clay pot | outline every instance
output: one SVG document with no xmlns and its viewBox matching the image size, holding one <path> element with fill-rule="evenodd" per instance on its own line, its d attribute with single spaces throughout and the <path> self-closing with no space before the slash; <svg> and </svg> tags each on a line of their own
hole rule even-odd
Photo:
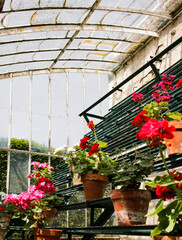
<svg viewBox="0 0 182 240">
<path fill-rule="evenodd" d="M 182 240 L 182 237 L 168 236 L 153 236 L 153 238 L 151 239 L 156 240 Z"/>
<path fill-rule="evenodd" d="M 103 198 L 108 181 L 108 177 L 103 175 L 95 174 L 84 174 L 81 176 L 81 180 L 83 184 L 83 188 L 85 196 L 86 201 L 94 200 L 98 199 Z"/>
<path fill-rule="evenodd" d="M 169 125 L 173 125 L 176 129 L 177 130 L 173 132 L 174 136 L 174 138 L 172 139 L 166 139 L 166 138 L 164 139 L 167 144 L 167 152 L 168 156 L 175 154 L 179 154 L 182 153 L 182 120 L 173 120 L 175 121 L 171 121 L 170 120 Z"/>
<path fill-rule="evenodd" d="M 8 227 L 12 216 L 11 214 L 3 214 L 0 218 L 0 227 Z M 0 239 L 4 239 L 5 235 L 6 235 L 7 229 L 0 229 Z"/>
<path fill-rule="evenodd" d="M 34 240 L 60 240 L 61 235 L 62 237 L 62 233 L 63 231 L 62 230 L 48 229 L 34 229 L 33 236 L 34 234 Z"/>
<path fill-rule="evenodd" d="M 111 197 L 116 214 L 118 225 L 137 225 L 144 224 L 146 223 L 146 219 L 145 215 L 147 214 L 149 205 L 149 201 L 151 200 L 151 194 L 150 192 L 146 190 L 134 189 L 128 189 L 124 191 L 120 190 L 121 189 L 117 189 L 115 190 L 111 190 Z"/>
</svg>

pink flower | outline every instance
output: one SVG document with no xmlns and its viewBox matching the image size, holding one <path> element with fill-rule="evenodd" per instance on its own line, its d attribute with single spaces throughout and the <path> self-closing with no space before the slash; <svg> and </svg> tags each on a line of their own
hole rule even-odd
<svg viewBox="0 0 182 240">
<path fill-rule="evenodd" d="M 34 201 L 41 201 L 39 200 L 45 197 L 44 191 L 40 190 L 37 190 L 33 192 L 32 198 L 36 200 Z"/>
<path fill-rule="evenodd" d="M 37 186 L 35 185 L 30 185 L 29 189 L 28 190 L 29 192 L 33 192 L 37 190 Z"/>
<path fill-rule="evenodd" d="M 30 173 L 32 174 L 28 174 L 27 176 L 29 179 L 33 179 L 32 178 L 34 175 L 34 173 Z"/>
<path fill-rule="evenodd" d="M 132 95 L 133 96 L 131 100 L 136 101 L 140 103 L 141 101 L 142 98 L 143 100 L 144 96 L 144 95 L 139 93 L 133 92 Z"/>
</svg>

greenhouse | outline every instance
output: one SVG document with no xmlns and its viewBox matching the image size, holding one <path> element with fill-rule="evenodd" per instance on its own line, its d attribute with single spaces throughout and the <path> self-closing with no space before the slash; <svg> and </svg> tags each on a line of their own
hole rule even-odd
<svg viewBox="0 0 182 240">
<path fill-rule="evenodd" d="M 7 0 L 0 0 L 0 152 L 0 239 L 45 240 L 77 239 L 90 240 L 94 239 L 127 240 L 182 240 L 182 234 L 182 35 L 182 0 Z"/>
</svg>

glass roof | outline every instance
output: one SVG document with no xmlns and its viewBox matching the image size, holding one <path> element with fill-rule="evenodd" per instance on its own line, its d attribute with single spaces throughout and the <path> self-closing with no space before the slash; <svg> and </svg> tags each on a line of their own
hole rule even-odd
<svg viewBox="0 0 182 240">
<path fill-rule="evenodd" d="M 95 0 L 15 0 L 4 0 L 4 5 L 0 15 L 0 75 L 37 70 L 48 70 L 55 72 L 70 70 L 99 71 L 109 73 L 115 72 L 129 56 L 133 55 L 138 47 L 143 46 L 148 39 L 153 37 L 158 39 L 160 30 L 166 24 L 172 20 L 172 13 L 176 5 L 181 0 Z"/>
</svg>

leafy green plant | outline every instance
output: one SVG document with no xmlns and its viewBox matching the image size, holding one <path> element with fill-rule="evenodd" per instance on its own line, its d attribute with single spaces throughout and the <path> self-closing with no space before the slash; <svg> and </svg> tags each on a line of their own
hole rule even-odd
<svg viewBox="0 0 182 240">
<path fill-rule="evenodd" d="M 147 180 L 148 175 L 152 172 L 153 168 L 153 163 L 154 157 L 149 152 L 145 153 L 141 153 L 139 150 L 135 150 L 135 159 L 132 161 L 125 161 L 125 160 L 122 154 L 122 157 L 123 161 L 115 161 L 115 163 L 110 170 L 111 171 L 113 172 L 112 183 L 112 184 L 114 188 L 120 186 L 121 190 L 123 191 L 129 188 L 139 188 L 142 181 L 143 182 Z"/>
</svg>

